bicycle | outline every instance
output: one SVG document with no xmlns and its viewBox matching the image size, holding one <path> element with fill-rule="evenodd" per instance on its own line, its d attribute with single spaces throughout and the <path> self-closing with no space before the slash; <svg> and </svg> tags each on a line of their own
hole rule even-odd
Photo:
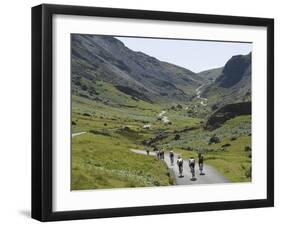
<svg viewBox="0 0 281 226">
<path fill-rule="evenodd" d="M 194 166 L 189 167 L 191 168 L 192 179 L 195 178 L 195 171 Z"/>
<path fill-rule="evenodd" d="M 203 163 L 199 163 L 199 167 L 200 175 L 204 175 L 203 172 Z"/>
<path fill-rule="evenodd" d="M 170 161 L 172 166 L 174 163 L 174 157 L 172 156 L 170 156 Z"/>
<path fill-rule="evenodd" d="M 183 177 L 183 173 L 182 175 L 183 171 L 183 166 L 181 166 L 183 165 L 179 166 L 179 171 L 180 177 Z"/>
</svg>

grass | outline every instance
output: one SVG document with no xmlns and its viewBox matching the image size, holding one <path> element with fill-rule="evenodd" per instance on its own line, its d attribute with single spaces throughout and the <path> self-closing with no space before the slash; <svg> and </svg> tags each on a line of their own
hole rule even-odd
<svg viewBox="0 0 281 226">
<path fill-rule="evenodd" d="M 130 148 L 135 148 L 130 141 L 122 136 L 114 134 L 110 136 L 101 135 L 101 134 L 89 133 L 72 138 L 72 181 L 71 186 L 72 190 L 100 188 L 140 187 L 151 186 L 160 186 L 173 184 L 167 172 L 166 165 L 162 162 L 155 159 L 156 158 L 137 154 L 130 151 Z"/>
<path fill-rule="evenodd" d="M 92 100 L 78 96 L 72 95 L 72 132 L 88 132 L 72 139 L 72 181 L 71 186 L 72 190 L 103 188 L 139 187 L 152 186 L 162 186 L 174 184 L 164 163 L 155 159 L 154 157 L 137 154 L 130 151 L 131 148 L 144 149 L 143 141 L 156 136 L 160 131 L 168 134 L 166 138 L 155 142 L 157 146 L 180 153 L 186 158 L 193 156 L 197 157 L 198 152 L 205 152 L 206 163 L 213 166 L 232 182 L 245 182 L 251 180 L 250 173 L 251 160 L 250 153 L 245 151 L 245 146 L 251 146 L 251 116 L 240 116 L 228 121 L 221 127 L 213 131 L 207 131 L 202 128 L 203 117 L 208 110 L 198 109 L 196 101 L 182 104 L 182 108 L 175 108 L 176 103 L 151 104 L 140 100 L 136 101 L 129 96 L 119 91 L 112 86 L 103 82 L 96 82 L 96 90 L 102 100 Z M 172 123 L 168 125 L 157 119 L 158 114 L 165 109 L 166 115 Z M 215 134 L 220 138 L 221 143 L 208 145 L 210 137 Z M 142 127 L 147 124 L 151 124 L 151 128 L 147 130 Z M 231 144 L 222 151 L 221 145 Z M 181 138 L 175 139 L 176 133 Z M 185 109 L 188 106 L 192 113 Z"/>
</svg>

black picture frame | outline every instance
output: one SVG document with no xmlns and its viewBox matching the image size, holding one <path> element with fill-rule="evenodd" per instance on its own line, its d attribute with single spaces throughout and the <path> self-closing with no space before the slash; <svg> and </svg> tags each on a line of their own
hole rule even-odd
<svg viewBox="0 0 281 226">
<path fill-rule="evenodd" d="M 211 15 L 169 12 L 136 10 L 126 9 L 57 5 L 43 4 L 32 8 L 32 218 L 42 221 L 71 220 L 76 219 L 118 217 L 127 216 L 189 212 L 218 210 L 241 209 L 246 208 L 269 207 L 274 206 L 274 20 L 266 18 L 240 17 L 234 16 Z M 234 25 L 261 26 L 267 28 L 267 198 L 255 200 L 200 203 L 190 204 L 177 204 L 154 206 L 84 210 L 79 210 L 56 212 L 52 210 L 52 140 L 52 116 L 53 104 L 52 100 L 53 96 L 52 91 L 52 19 L 54 14 L 91 16 L 121 18 L 189 22 Z"/>
</svg>

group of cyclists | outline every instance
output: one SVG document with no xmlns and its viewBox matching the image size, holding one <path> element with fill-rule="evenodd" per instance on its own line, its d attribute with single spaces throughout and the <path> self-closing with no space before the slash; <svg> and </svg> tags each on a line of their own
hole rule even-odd
<svg viewBox="0 0 281 226">
<path fill-rule="evenodd" d="M 196 180 L 195 173 L 195 169 L 196 161 L 194 157 L 191 157 L 188 161 L 188 165 L 190 169 L 191 175 L 191 180 Z M 183 168 L 184 162 L 183 158 L 179 155 L 177 157 L 177 164 L 179 172 L 179 177 L 183 177 Z M 198 163 L 200 175 L 204 175 L 203 171 L 204 159 L 204 155 L 201 153 L 199 153 L 198 156 Z M 165 154 L 163 149 L 161 150 L 156 150 L 156 155 L 159 160 L 164 160 L 164 158 Z M 174 165 L 174 161 L 175 155 L 173 151 L 169 151 L 169 154 L 170 162 L 172 166 Z"/>
<path fill-rule="evenodd" d="M 164 160 L 165 156 L 164 158 L 165 154 L 163 148 L 162 150 L 158 150 L 156 151 L 156 155 L 159 160 Z"/>
<path fill-rule="evenodd" d="M 195 168 L 196 162 L 194 157 L 191 157 L 188 161 L 188 165 L 190 169 L 191 175 L 192 175 L 191 180 L 196 180 L 195 173 Z M 204 159 L 204 155 L 200 153 L 199 152 L 198 158 L 198 162 L 200 175 L 204 175 L 203 171 Z M 179 169 L 179 173 L 180 177 L 183 177 L 183 164 L 184 162 L 181 156 L 179 155 L 178 154 L 177 164 Z"/>
</svg>

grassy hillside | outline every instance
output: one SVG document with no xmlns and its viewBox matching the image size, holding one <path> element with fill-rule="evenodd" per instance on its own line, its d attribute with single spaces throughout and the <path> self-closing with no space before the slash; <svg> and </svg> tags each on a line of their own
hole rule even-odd
<svg viewBox="0 0 281 226">
<path fill-rule="evenodd" d="M 84 131 L 88 133 L 72 138 L 72 190 L 83 189 L 104 188 L 153 186 L 168 185 L 174 184 L 164 163 L 158 161 L 154 158 L 136 154 L 130 151 L 131 148 L 143 147 L 141 141 L 151 134 L 144 132 L 142 124 L 152 121 L 156 119 L 155 115 L 160 113 L 156 106 L 152 111 L 150 104 L 142 101 L 136 101 L 107 84 L 103 84 L 102 87 L 107 90 L 106 94 L 111 94 L 110 101 L 105 103 L 75 96 L 72 97 L 72 127 L 73 133 Z M 115 100 L 114 104 L 110 105 L 113 100 Z M 124 106 L 121 109 L 120 105 Z"/>
<path fill-rule="evenodd" d="M 133 153 L 128 149 L 134 147 L 129 139 L 121 135 L 113 134 L 101 134 L 93 132 L 78 136 L 73 138 L 72 147 L 72 181 L 71 186 L 72 190 L 90 189 L 99 188 L 109 188 L 132 187 L 155 186 L 171 185 L 173 182 L 170 178 L 168 172 L 164 163 L 155 159 L 153 156 L 149 157 Z"/>
<path fill-rule="evenodd" d="M 110 188 L 170 185 L 174 183 L 163 161 L 157 161 L 154 157 L 135 154 L 129 150 L 133 148 L 150 149 L 155 146 L 180 153 L 186 158 L 193 156 L 197 157 L 199 152 L 205 153 L 206 163 L 214 166 L 231 181 L 236 182 L 251 181 L 250 172 L 251 159 L 249 151 L 245 151 L 245 147 L 251 144 L 251 116 L 240 116 L 228 121 L 221 127 L 211 132 L 203 129 L 204 119 L 191 116 L 186 107 L 191 105 L 161 104 L 152 104 L 139 100 L 135 100 L 106 83 L 101 82 L 100 88 L 103 89 L 103 99 L 108 101 L 104 102 L 76 96 L 72 96 L 72 132 L 88 132 L 72 139 L 72 190 L 99 188 Z M 156 137 L 165 132 L 165 137 L 156 140 L 150 147 L 144 146 L 144 142 Z M 158 114 L 166 110 L 166 115 L 170 121 L 169 125 L 158 119 Z M 219 144 L 208 144 L 210 138 L 214 133 L 221 139 Z M 151 125 L 150 129 L 145 129 L 143 125 Z M 223 149 L 220 147 L 225 144 L 231 145 Z M 180 139 L 175 139 L 175 135 L 179 135 Z"/>
<path fill-rule="evenodd" d="M 144 149 L 143 141 L 163 131 L 172 132 L 178 128 L 184 128 L 190 126 L 197 126 L 201 123 L 199 119 L 189 118 L 184 111 L 175 111 L 166 114 L 173 123 L 165 124 L 161 121 L 157 120 L 158 115 L 164 107 L 171 109 L 169 105 L 165 106 L 155 105 L 141 101 L 132 100 L 129 96 L 120 92 L 113 87 L 103 84 L 103 86 L 107 86 L 108 90 L 103 94 L 112 94 L 112 98 L 116 98 L 114 103 L 110 101 L 106 103 L 76 96 L 72 97 L 72 132 L 86 132 L 88 133 L 72 138 L 72 190 L 80 189 L 103 188 L 130 187 L 172 185 L 174 182 L 170 176 L 165 164 L 161 161 L 157 161 L 154 157 L 138 155 L 130 151 L 131 148 L 137 148 Z M 142 127 L 147 124 L 152 125 L 148 131 Z"/>
</svg>

